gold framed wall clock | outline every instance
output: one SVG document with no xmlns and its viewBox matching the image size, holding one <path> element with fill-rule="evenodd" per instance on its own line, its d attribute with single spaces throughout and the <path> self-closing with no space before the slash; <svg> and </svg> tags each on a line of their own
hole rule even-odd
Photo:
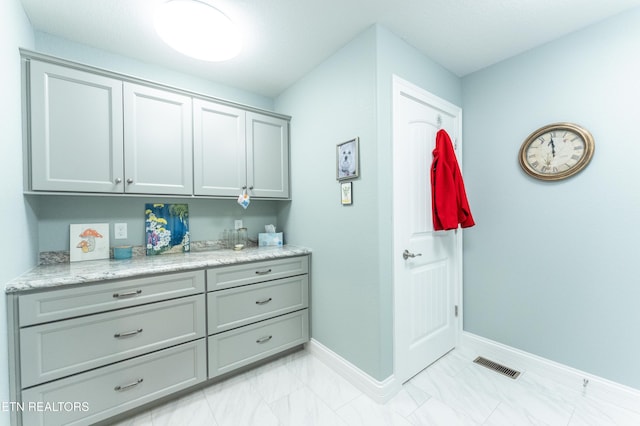
<svg viewBox="0 0 640 426">
<path fill-rule="evenodd" d="M 562 122 L 547 125 L 540 128 L 529 135 L 522 144 L 519 154 L 520 165 L 526 173 L 535 178 L 548 181 L 564 179 L 574 175 L 587 166 L 593 155 L 595 147 L 594 139 L 589 131 L 578 125 L 571 123 Z"/>
</svg>

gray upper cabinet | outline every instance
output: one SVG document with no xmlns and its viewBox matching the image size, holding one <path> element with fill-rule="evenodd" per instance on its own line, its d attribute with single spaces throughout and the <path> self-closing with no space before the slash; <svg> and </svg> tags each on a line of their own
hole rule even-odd
<svg viewBox="0 0 640 426">
<path fill-rule="evenodd" d="M 48 63 L 31 60 L 30 65 L 30 75 L 31 185 L 33 190 L 93 192 L 122 192 L 123 147 L 122 81 Z"/>
<path fill-rule="evenodd" d="M 194 99 L 194 178 L 196 195 L 227 196 L 238 196 L 245 188 L 250 196 L 261 198 L 289 198 L 289 152 L 288 121 L 283 119 L 199 99 Z"/>
<path fill-rule="evenodd" d="M 136 84 L 124 82 L 124 115 L 125 191 L 130 193 L 191 195 L 193 191 L 192 156 L 192 135 L 191 98 L 180 94 Z"/>
<path fill-rule="evenodd" d="M 32 53 L 25 55 L 28 73 L 25 103 L 28 120 L 25 156 L 28 171 L 25 175 L 27 191 L 51 191 L 79 193 L 149 194 L 224 197 L 237 197 L 245 189 L 252 198 L 289 199 L 289 117 L 271 114 L 192 93 Z"/>
<path fill-rule="evenodd" d="M 194 191 L 196 195 L 225 196 L 238 196 L 241 192 L 241 188 L 246 185 L 245 110 L 199 99 L 194 99 Z"/>
<path fill-rule="evenodd" d="M 279 118 L 248 111 L 246 115 L 247 131 L 247 182 L 250 195 L 255 197 L 284 198 L 289 198 L 289 150 L 288 121 Z"/>
<path fill-rule="evenodd" d="M 121 81 L 100 75 L 35 60 L 30 60 L 30 118 L 31 186 L 33 190 L 84 192 L 95 192 L 190 195 L 193 189 L 192 160 L 192 139 L 191 98 L 172 92 Z"/>
</svg>

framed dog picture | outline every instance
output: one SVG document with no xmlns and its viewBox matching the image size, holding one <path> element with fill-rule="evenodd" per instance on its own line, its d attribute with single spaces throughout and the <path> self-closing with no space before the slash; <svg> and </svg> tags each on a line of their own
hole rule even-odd
<svg viewBox="0 0 640 426">
<path fill-rule="evenodd" d="M 337 180 L 339 181 L 357 178 L 359 175 L 359 138 L 355 138 L 337 145 L 337 155 L 336 164 Z"/>
</svg>

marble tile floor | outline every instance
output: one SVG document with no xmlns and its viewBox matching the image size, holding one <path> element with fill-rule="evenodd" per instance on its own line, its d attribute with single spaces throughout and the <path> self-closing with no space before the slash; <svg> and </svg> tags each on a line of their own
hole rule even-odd
<svg viewBox="0 0 640 426">
<path fill-rule="evenodd" d="M 571 426 L 640 425 L 640 406 L 636 412 L 585 395 L 530 372 L 525 372 L 515 381 L 471 362 L 476 355 L 455 349 L 410 380 L 395 397 L 384 405 L 377 404 L 307 351 L 300 351 L 240 375 L 198 391 L 120 422 L 118 426 L 322 426 L 388 426 L 435 425 L 442 426 L 471 425 L 507 426 L 524 425 L 556 425 Z"/>
</svg>

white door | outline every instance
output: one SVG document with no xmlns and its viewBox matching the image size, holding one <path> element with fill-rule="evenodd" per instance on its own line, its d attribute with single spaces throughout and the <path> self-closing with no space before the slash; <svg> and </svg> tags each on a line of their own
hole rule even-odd
<svg viewBox="0 0 640 426">
<path fill-rule="evenodd" d="M 430 169 L 437 130 L 444 128 L 449 134 L 452 141 L 457 141 L 457 154 L 462 149 L 459 145 L 461 130 L 461 109 L 409 83 L 394 76 L 393 104 L 394 230 L 394 286 L 395 376 L 403 383 L 455 347 L 462 319 L 456 315 L 460 311 L 461 253 L 461 231 L 433 231 L 430 177 Z"/>
<path fill-rule="evenodd" d="M 193 191 L 192 152 L 192 105 L 190 97 L 177 93 L 125 82 L 124 87 L 124 148 L 125 170 L 125 192 L 134 193 L 191 195 Z"/>
</svg>

